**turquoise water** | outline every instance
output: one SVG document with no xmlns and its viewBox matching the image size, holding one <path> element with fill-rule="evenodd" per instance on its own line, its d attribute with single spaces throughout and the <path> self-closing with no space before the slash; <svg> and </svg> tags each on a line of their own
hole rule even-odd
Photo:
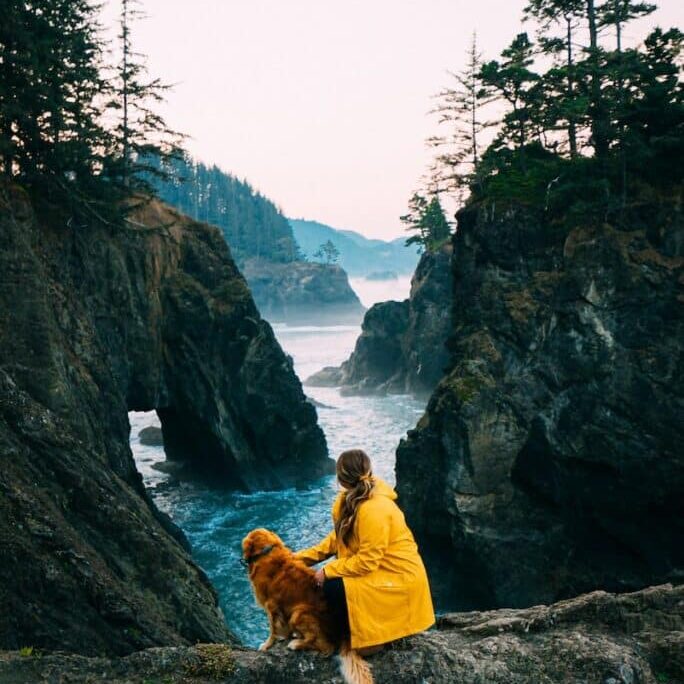
<svg viewBox="0 0 684 684">
<path fill-rule="evenodd" d="M 168 513 L 185 532 L 193 548 L 193 558 L 205 571 L 217 589 L 228 626 L 246 645 L 256 646 L 267 636 L 268 626 L 262 610 L 255 607 L 255 600 L 245 573 L 239 563 L 241 539 L 254 527 L 267 527 L 278 533 L 292 549 L 304 548 L 320 540 L 331 529 L 330 507 L 337 490 L 333 476 L 323 478 L 307 489 L 246 494 L 211 490 L 199 484 L 175 482 L 153 466 L 165 458 L 160 447 L 145 447 L 139 443 L 138 432 L 145 426 L 159 424 L 155 413 L 130 413 L 131 444 L 138 468 L 158 507 Z M 377 474 L 394 484 L 395 450 L 400 438 L 415 425 L 424 408 L 424 404 L 408 396 L 374 397 L 342 397 L 337 389 L 304 387 L 307 394 L 330 408 L 317 408 L 320 424 L 326 435 L 331 456 L 349 448 L 363 447 L 371 457 Z M 318 327 L 289 327 L 275 324 L 274 329 L 282 346 L 293 358 L 298 376 L 303 379 L 326 365 L 337 365 L 348 357 L 360 332 L 358 326 Z"/>
</svg>

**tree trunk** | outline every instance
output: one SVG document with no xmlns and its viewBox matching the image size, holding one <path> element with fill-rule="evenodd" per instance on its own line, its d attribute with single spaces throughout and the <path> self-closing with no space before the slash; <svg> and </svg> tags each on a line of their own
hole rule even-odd
<svg viewBox="0 0 684 684">
<path fill-rule="evenodd" d="M 594 0 L 587 0 L 587 14 L 590 36 L 591 93 L 592 126 L 592 135 L 596 156 L 603 159 L 608 156 L 608 128 L 606 114 L 601 92 L 601 78 L 599 61 L 598 34 L 595 4 Z"/>
<path fill-rule="evenodd" d="M 568 101 L 572 107 L 574 96 L 573 53 L 572 52 L 572 17 L 566 16 L 567 30 L 567 52 L 568 94 Z M 571 110 L 568 114 L 568 133 L 571 158 L 575 158 L 578 154 L 577 145 L 577 138 L 576 125 L 574 113 Z"/>
<path fill-rule="evenodd" d="M 122 132 L 123 152 L 123 182 L 125 187 L 128 187 L 130 182 L 129 175 L 129 157 L 130 153 L 129 142 L 128 107 L 128 63 L 129 49 L 128 26 L 128 5 L 127 0 L 123 0 L 122 9 L 122 31 L 123 53 L 122 78 L 123 100 L 123 128 Z"/>
</svg>

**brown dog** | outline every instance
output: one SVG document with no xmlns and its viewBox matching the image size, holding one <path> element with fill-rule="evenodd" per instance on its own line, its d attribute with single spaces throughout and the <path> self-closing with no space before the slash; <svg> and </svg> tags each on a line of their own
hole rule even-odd
<svg viewBox="0 0 684 684">
<path fill-rule="evenodd" d="M 270 629 L 269 637 L 258 649 L 264 651 L 271 647 L 277 638 L 291 638 L 287 647 L 293 650 L 308 649 L 330 655 L 339 648 L 343 674 L 348 684 L 372 684 L 373 680 L 368 664 L 350 647 L 349 636 L 344 634 L 340 625 L 335 624 L 321 589 L 315 585 L 314 571 L 296 558 L 275 533 L 263 528 L 254 530 L 247 535 L 242 542 L 243 562 L 247 568 L 257 601 L 265 610 L 269 619 Z"/>
</svg>

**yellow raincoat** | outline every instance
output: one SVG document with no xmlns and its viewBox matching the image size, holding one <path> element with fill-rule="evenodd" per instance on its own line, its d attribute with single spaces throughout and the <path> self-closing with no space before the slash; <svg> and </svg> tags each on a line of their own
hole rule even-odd
<svg viewBox="0 0 684 684">
<path fill-rule="evenodd" d="M 385 482 L 375 476 L 375 487 L 370 498 L 359 505 L 349 546 L 337 540 L 334 530 L 319 544 L 295 554 L 309 566 L 337 554 L 337 559 L 324 566 L 325 578 L 343 577 L 351 634 L 351 648 L 358 649 L 384 643 L 425 630 L 433 624 L 435 619 L 427 575 L 412 534 L 405 522 L 404 515 L 395 502 L 398 494 Z M 333 523 L 339 516 L 344 494 L 340 492 L 333 505 Z"/>
</svg>

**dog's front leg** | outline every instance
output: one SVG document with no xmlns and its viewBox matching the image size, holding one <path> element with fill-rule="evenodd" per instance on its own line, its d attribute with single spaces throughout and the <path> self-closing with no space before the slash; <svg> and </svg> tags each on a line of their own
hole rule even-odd
<svg viewBox="0 0 684 684">
<path fill-rule="evenodd" d="M 278 635 L 278 624 L 277 607 L 269 601 L 264 607 L 268 617 L 269 621 L 270 634 L 266 641 L 263 642 L 259 647 L 258 651 L 265 651 L 272 647 Z"/>
</svg>

